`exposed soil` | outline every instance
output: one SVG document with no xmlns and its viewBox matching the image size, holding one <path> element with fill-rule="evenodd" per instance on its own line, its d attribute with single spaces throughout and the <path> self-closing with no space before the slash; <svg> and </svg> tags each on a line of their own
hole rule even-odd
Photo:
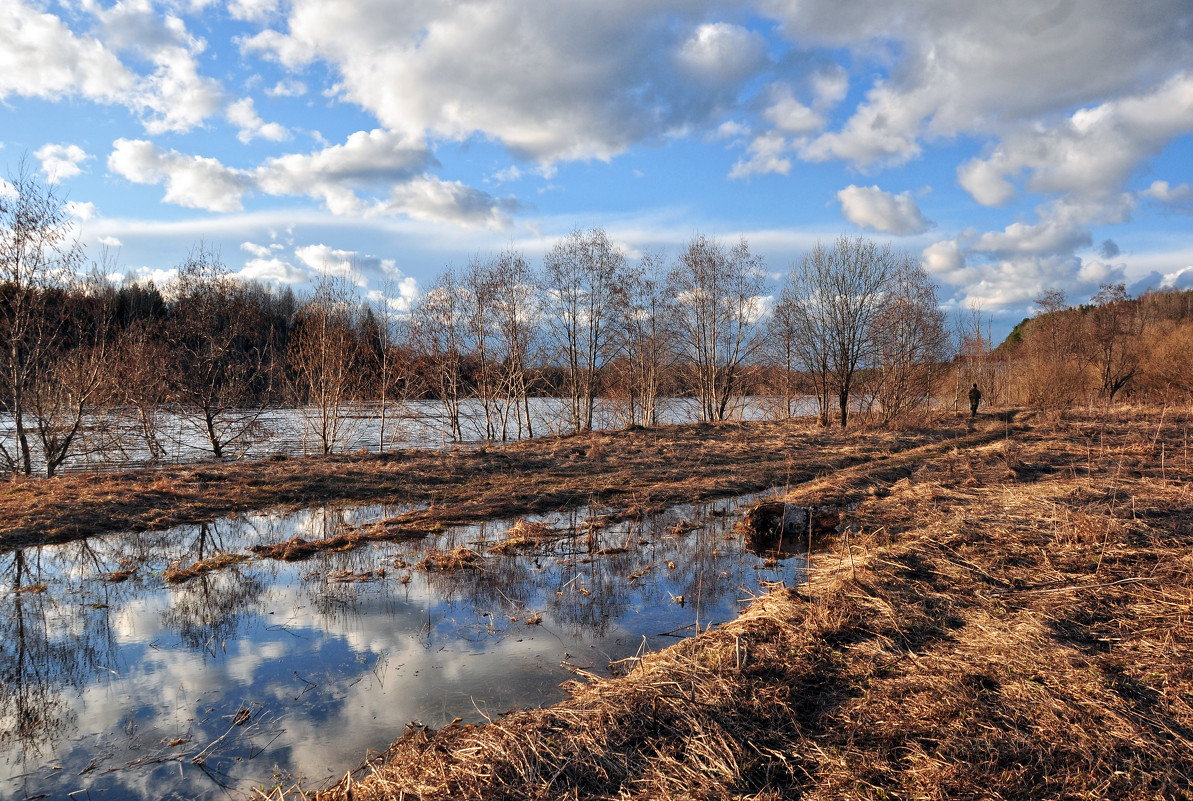
<svg viewBox="0 0 1193 801">
<path fill-rule="evenodd" d="M 342 547 L 355 539 L 419 535 L 442 525 L 547 512 L 588 504 L 615 506 L 630 513 L 784 487 L 878 460 L 897 473 L 915 461 L 900 456 L 920 448 L 952 447 L 955 442 L 988 442 L 1003 436 L 1005 425 L 992 418 L 971 432 L 963 421 L 952 419 L 929 430 L 903 433 L 822 430 L 807 422 L 700 424 L 539 439 L 497 447 L 349 455 L 100 474 L 67 475 L 51 479 L 15 479 L 0 486 L 0 550 L 83 538 L 115 531 L 151 530 L 208 520 L 237 511 L 335 504 L 390 503 L 424 507 L 419 511 L 387 522 L 385 529 L 346 533 L 344 542 L 301 544 L 291 554 L 323 547 Z"/>
<path fill-rule="evenodd" d="M 808 429 L 736 429 L 735 438 L 763 431 L 799 444 L 787 501 L 809 507 L 830 500 L 852 506 L 836 544 L 816 553 L 808 585 L 775 589 L 733 622 L 642 658 L 627 676 L 610 679 L 581 674 L 568 701 L 545 709 L 512 712 L 484 725 L 409 729 L 388 750 L 322 793 L 296 787 L 273 787 L 270 799 L 505 799 L 1052 798 L 1187 799 L 1193 797 L 1193 478 L 1188 449 L 1189 414 L 1122 409 L 1110 417 L 1075 415 L 1057 422 L 1022 416 L 1017 426 L 984 421 L 975 435 L 945 446 L 919 442 L 893 453 L 847 436 L 826 453 L 806 446 L 823 435 Z M 706 492 L 705 478 L 697 458 L 693 488 Z M 772 454 L 783 471 L 785 454 L 752 448 L 761 458 Z M 723 481 L 750 484 L 735 472 Z M 634 471 L 605 474 L 629 481 Z"/>
</svg>

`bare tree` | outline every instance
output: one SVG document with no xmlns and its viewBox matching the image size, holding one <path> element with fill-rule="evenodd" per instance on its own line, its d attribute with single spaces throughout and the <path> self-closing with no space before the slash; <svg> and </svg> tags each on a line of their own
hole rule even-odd
<svg viewBox="0 0 1193 801">
<path fill-rule="evenodd" d="M 361 398 L 363 365 L 361 344 L 359 340 L 360 323 L 353 284 L 345 278 L 323 273 L 311 298 L 300 308 L 287 353 L 287 361 L 295 397 L 303 414 L 307 435 L 313 435 L 323 454 L 330 454 L 360 428 L 360 415 L 356 413 Z"/>
<path fill-rule="evenodd" d="M 450 268 L 442 273 L 414 310 L 412 321 L 415 341 L 430 370 L 434 384 L 433 391 L 444 410 L 450 438 L 454 441 L 462 441 L 461 407 L 465 392 L 465 372 L 466 322 L 463 298 L 455 270 Z"/>
<path fill-rule="evenodd" d="M 616 359 L 612 364 L 611 388 L 616 398 L 621 401 L 623 422 L 627 425 L 657 425 L 658 409 L 665 373 L 670 364 L 673 346 L 673 309 L 662 274 L 663 256 L 658 253 L 646 253 L 626 274 L 616 292 L 617 304 L 615 343 Z"/>
<path fill-rule="evenodd" d="M 904 254 L 897 262 L 887 284 L 887 288 L 875 326 L 874 393 L 880 404 L 883 420 L 888 424 L 916 405 L 927 403 L 931 393 L 934 370 L 945 359 L 948 339 L 944 314 L 939 308 L 935 286 L 920 262 Z"/>
<path fill-rule="evenodd" d="M 61 343 L 65 319 L 52 308 L 57 289 L 63 280 L 76 275 L 83 258 L 82 250 L 74 236 L 64 202 L 51 188 L 38 182 L 23 159 L 16 174 L 10 176 L 6 187 L 0 186 L 0 341 L 0 384 L 13 426 L 14 443 L 0 442 L 0 455 L 9 471 L 31 475 L 34 469 L 29 414 L 29 396 L 35 384 L 43 383 L 42 370 Z"/>
<path fill-rule="evenodd" d="M 850 400 L 858 372 L 873 357 L 876 325 L 888 285 L 888 278 L 894 271 L 896 259 L 889 246 L 882 246 L 862 237 L 841 236 L 831 249 L 819 245 L 792 271 L 789 298 L 794 307 L 801 339 L 800 349 L 806 369 L 814 376 L 821 405 L 821 422 L 827 422 L 827 403 L 830 393 L 836 397 L 841 427 L 847 426 Z"/>
<path fill-rule="evenodd" d="M 182 425 L 200 435 L 215 457 L 225 456 L 231 448 L 244 449 L 259 433 L 259 423 L 273 389 L 273 335 L 263 329 L 258 310 L 245 287 L 228 274 L 218 255 L 200 243 L 180 267 L 170 319 L 164 331 L 171 354 L 172 369 L 167 376 L 169 397 Z"/>
<path fill-rule="evenodd" d="M 530 362 L 537 343 L 536 320 L 538 316 L 537 295 L 528 261 L 520 252 L 506 249 L 489 262 L 492 311 L 496 337 L 492 357 L 496 360 L 503 401 L 501 439 L 507 440 L 510 414 L 514 417 L 518 439 L 524 435 L 533 437 L 530 397 L 534 383 Z"/>
<path fill-rule="evenodd" d="M 45 353 L 27 395 L 30 418 L 34 421 L 44 461 L 46 475 L 52 477 L 69 457 L 85 450 L 103 451 L 105 441 L 86 435 L 102 433 L 100 411 L 113 395 L 113 383 L 109 380 L 112 361 L 109 349 L 110 293 L 101 275 L 93 275 L 88 282 L 74 282 L 45 314 L 62 317 L 58 322 L 47 321 L 58 333 L 53 351 Z M 81 443 L 92 442 L 91 448 L 80 448 Z"/>
<path fill-rule="evenodd" d="M 626 268 L 625 255 L 612 244 L 602 228 L 594 228 L 586 231 L 575 230 L 552 247 L 544 258 L 544 318 L 558 353 L 558 359 L 565 371 L 565 387 L 568 397 L 569 424 L 578 432 L 592 429 L 595 403 L 599 388 L 598 376 L 602 366 L 609 360 L 614 331 L 611 318 L 615 294 Z"/>
<path fill-rule="evenodd" d="M 1100 285 L 1100 291 L 1091 299 L 1095 307 L 1090 314 L 1087 335 L 1084 340 L 1100 378 L 1100 393 L 1111 404 L 1115 397 L 1135 376 L 1139 370 L 1141 355 L 1140 341 L 1143 331 L 1143 320 L 1130 300 L 1123 283 Z"/>
<path fill-rule="evenodd" d="M 409 319 L 401 314 L 392 282 L 387 279 L 374 299 L 368 317 L 362 326 L 374 373 L 374 389 L 379 406 L 378 451 L 384 453 L 386 445 L 387 429 L 392 408 L 401 409 L 404 402 L 410 400 L 416 390 L 416 379 L 411 346 L 412 328 Z"/>
<path fill-rule="evenodd" d="M 728 250 L 712 237 L 696 234 L 677 259 L 668 275 L 668 288 L 674 302 L 677 346 L 697 396 L 702 420 L 721 420 L 729 416 L 731 402 L 740 389 L 743 367 L 756 348 L 762 313 L 763 260 L 752 253 L 745 238 Z"/>
</svg>

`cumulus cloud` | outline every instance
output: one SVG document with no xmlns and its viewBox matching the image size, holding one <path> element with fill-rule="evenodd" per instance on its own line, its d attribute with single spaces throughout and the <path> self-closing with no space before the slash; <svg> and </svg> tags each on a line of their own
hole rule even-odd
<svg viewBox="0 0 1193 801">
<path fill-rule="evenodd" d="M 22 0 L 0 4 L 0 100 L 9 95 L 50 99 L 77 94 L 89 99 L 107 103 L 116 102 L 134 86 L 136 78 L 109 49 L 94 38 L 76 36 L 62 20 L 28 5 Z"/>
<path fill-rule="evenodd" d="M 268 18 L 278 11 L 278 0 L 229 0 L 227 7 L 230 15 L 235 19 L 253 21 L 258 21 Z"/>
<path fill-rule="evenodd" d="M 68 201 L 65 205 L 66 212 L 78 220 L 85 221 L 92 219 L 96 214 L 96 207 L 94 203 L 86 202 Z"/>
<path fill-rule="evenodd" d="M 119 139 L 113 144 L 113 150 L 108 159 L 108 170 L 135 183 L 167 186 L 163 201 L 186 207 L 221 212 L 242 210 L 242 198 L 250 190 L 250 181 L 242 172 L 225 167 L 214 159 L 185 155 L 172 150 L 164 151 L 150 141 Z"/>
<path fill-rule="evenodd" d="M 26 0 L 14 0 L 0 6 L 0 100 L 10 95 L 51 99 L 72 96 L 107 104 L 122 104 L 141 116 L 146 131 L 153 133 L 189 131 L 218 110 L 223 95 L 218 81 L 199 75 L 194 56 L 204 48 L 203 42 L 189 35 L 180 19 L 170 14 L 163 15 L 146 0 L 129 0 L 106 8 L 91 0 L 81 3 L 82 10 L 95 16 L 95 29 L 82 36 L 73 32 L 64 20 L 27 4 Z M 152 66 L 150 74 L 140 74 L 122 62 L 120 55 L 125 49 Z"/>
<path fill-rule="evenodd" d="M 964 12 L 947 0 L 913 0 L 897 4 L 868 0 L 843 5 L 800 2 L 796 0 L 765 0 L 763 7 L 780 21 L 788 38 L 805 44 L 851 49 L 859 60 L 884 66 L 857 109 L 839 130 L 828 132 L 807 146 L 807 158 L 843 158 L 862 166 L 878 163 L 900 163 L 920 155 L 923 141 L 960 133 L 1002 131 L 1034 123 L 1040 116 L 1133 92 L 1171 74 L 1171 64 L 1189 64 L 1193 45 L 1184 33 L 1193 11 L 1184 0 L 1161 0 L 1146 4 L 1125 4 L 1110 0 L 1042 5 L 1032 0 L 966 6 Z"/>
<path fill-rule="evenodd" d="M 908 191 L 896 195 L 882 191 L 878 186 L 862 187 L 851 185 L 836 193 L 845 217 L 854 224 L 877 231 L 896 234 L 900 236 L 921 233 L 931 227 L 932 223 L 923 216 L 915 200 Z"/>
<path fill-rule="evenodd" d="M 608 159 L 638 142 L 679 132 L 714 128 L 736 101 L 741 87 L 766 65 L 764 41 L 754 32 L 732 23 L 707 21 L 702 5 L 615 3 L 561 4 L 547 0 L 456 6 L 432 3 L 410 4 L 402 14 L 380 14 L 369 4 L 329 4 L 316 0 L 292 1 L 284 32 L 269 29 L 242 41 L 245 53 L 266 55 L 294 69 L 321 60 L 339 73 L 339 96 L 373 113 L 384 126 L 414 136 L 464 138 L 479 133 L 502 143 L 513 152 L 543 162 L 589 158 Z"/>
<path fill-rule="evenodd" d="M 258 137 L 275 142 L 283 141 L 289 137 L 289 131 L 283 126 L 277 123 L 265 123 L 257 113 L 252 98 L 244 98 L 229 105 L 226 114 L 228 120 L 239 128 L 238 139 L 243 143 L 247 143 Z"/>
<path fill-rule="evenodd" d="M 213 159 L 164 150 L 145 140 L 117 139 L 108 160 L 108 170 L 135 183 L 167 186 L 163 202 L 221 212 L 241 210 L 244 197 L 252 191 L 273 196 L 307 196 L 321 200 L 329 211 L 338 215 L 381 216 L 398 214 L 421 220 L 496 227 L 508 225 L 508 215 L 518 207 L 513 201 L 500 199 L 462 183 L 444 181 L 426 174 L 426 169 L 436 163 L 426 145 L 393 132 L 377 130 L 352 134 L 344 143 L 306 154 L 286 154 L 250 171 L 230 168 Z"/>
<path fill-rule="evenodd" d="M 272 97 L 297 97 L 305 95 L 308 90 L 307 85 L 302 81 L 294 79 L 286 79 L 279 82 L 272 87 L 266 90 L 266 94 Z"/>
<path fill-rule="evenodd" d="M 1143 197 L 1155 201 L 1174 211 L 1193 214 L 1193 187 L 1186 183 L 1173 186 L 1163 180 L 1157 180 L 1139 194 Z"/>
<path fill-rule="evenodd" d="M 1015 195 L 1012 179 L 1024 174 L 1028 190 L 1039 193 L 1070 193 L 1079 197 L 1097 198 L 1118 191 L 1144 160 L 1158 154 L 1173 138 L 1193 131 L 1193 75 L 1183 72 L 1152 91 L 1136 94 L 1077 111 L 1059 125 L 1014 132 L 984 156 L 959 167 L 959 181 L 978 202 L 988 205 L 1002 204 Z"/>
<path fill-rule="evenodd" d="M 79 165 L 90 157 L 84 150 L 76 145 L 47 144 L 35 152 L 34 156 L 41 162 L 42 170 L 48 183 L 57 183 L 78 174 L 82 171 Z"/>
<path fill-rule="evenodd" d="M 270 194 L 291 195 L 305 195 L 321 199 L 330 211 L 337 214 L 365 214 L 372 205 L 358 195 L 361 190 L 373 192 L 413 180 L 436 162 L 425 144 L 400 133 L 380 130 L 354 132 L 343 145 L 336 145 L 308 154 L 289 154 L 270 160 L 256 171 L 255 178 L 262 190 Z"/>
<path fill-rule="evenodd" d="M 729 177 L 735 179 L 747 177 L 754 174 L 764 174 L 773 173 L 785 175 L 789 173 L 792 162 L 787 156 L 789 149 L 788 141 L 781 135 L 773 132 L 769 132 L 756 137 L 749 146 L 746 157 L 738 160 L 731 169 Z"/>
<path fill-rule="evenodd" d="M 679 48 L 677 58 L 683 69 L 700 80 L 709 83 L 735 84 L 753 75 L 766 60 L 766 42 L 760 34 L 733 24 L 719 22 L 699 25 Z"/>
<path fill-rule="evenodd" d="M 249 260 L 242 269 L 233 274 L 238 278 L 245 281 L 254 281 L 283 285 L 296 285 L 306 283 L 311 280 L 312 276 L 310 272 L 295 266 L 282 259 L 274 257 L 267 258 L 254 258 Z"/>
</svg>

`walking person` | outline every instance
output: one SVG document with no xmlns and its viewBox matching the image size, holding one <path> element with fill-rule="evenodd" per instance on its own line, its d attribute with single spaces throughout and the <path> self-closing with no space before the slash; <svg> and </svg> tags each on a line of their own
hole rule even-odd
<svg viewBox="0 0 1193 801">
<path fill-rule="evenodd" d="M 976 383 L 974 383 L 968 394 L 971 408 L 971 419 L 975 418 L 976 416 L 977 409 L 981 399 L 981 393 Z"/>
</svg>

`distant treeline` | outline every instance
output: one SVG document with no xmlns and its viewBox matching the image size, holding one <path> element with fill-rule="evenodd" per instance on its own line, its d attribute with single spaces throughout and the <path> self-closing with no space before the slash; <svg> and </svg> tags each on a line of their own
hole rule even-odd
<svg viewBox="0 0 1193 801">
<path fill-rule="evenodd" d="M 731 416 L 746 395 L 763 399 L 773 416 L 790 417 L 810 395 L 824 426 L 859 412 L 881 424 L 897 424 L 933 405 L 963 397 L 971 382 L 980 383 L 989 400 L 1055 405 L 1134 392 L 1158 397 L 1189 390 L 1189 293 L 1128 300 L 1121 287 L 1106 287 L 1091 306 L 1067 311 L 1054 293 L 1041 316 L 1023 323 L 1002 348 L 992 350 L 978 313 L 957 319 L 951 332 L 933 284 L 917 258 L 859 236 L 816 248 L 791 268 L 783 293 L 774 300 L 763 291 L 768 267 L 745 239 L 731 245 L 697 234 L 672 258 L 651 252 L 631 261 L 599 228 L 573 231 L 533 265 L 516 249 L 485 255 L 442 273 L 412 305 L 384 287 L 361 298 L 355 276 L 328 269 L 308 296 L 235 279 L 210 249 L 198 244 L 182 262 L 169 286 L 140 281 L 113 286 L 73 240 L 65 207 L 53 191 L 22 172 L 0 198 L 0 401 L 9 414 L 9 433 L 0 438 L 0 466 L 13 474 L 54 473 L 72 456 L 122 452 L 130 440 L 153 457 L 165 457 L 167 440 L 182 424 L 219 457 L 263 435 L 262 416 L 277 408 L 300 409 L 310 438 L 327 454 L 344 445 L 352 420 L 365 413 L 381 417 L 380 447 L 384 447 L 388 416 L 406 400 L 434 401 L 453 440 L 463 439 L 462 409 L 479 406 L 487 439 L 534 437 L 533 397 L 560 398 L 555 429 L 591 430 L 598 398 L 622 425 L 654 425 L 664 397 L 689 396 L 703 421 Z"/>
<path fill-rule="evenodd" d="M 1193 397 L 1193 291 L 1165 290 L 1149 292 L 1138 298 L 1130 298 L 1123 283 L 1106 283 L 1089 303 L 1071 307 L 1060 290 L 1048 290 L 1036 299 L 1037 316 L 1023 320 L 999 346 L 992 350 L 981 339 L 981 324 L 968 320 L 961 341 L 958 361 L 988 390 L 995 401 L 1053 410 L 1125 399 L 1159 404 L 1186 403 Z"/>
</svg>

